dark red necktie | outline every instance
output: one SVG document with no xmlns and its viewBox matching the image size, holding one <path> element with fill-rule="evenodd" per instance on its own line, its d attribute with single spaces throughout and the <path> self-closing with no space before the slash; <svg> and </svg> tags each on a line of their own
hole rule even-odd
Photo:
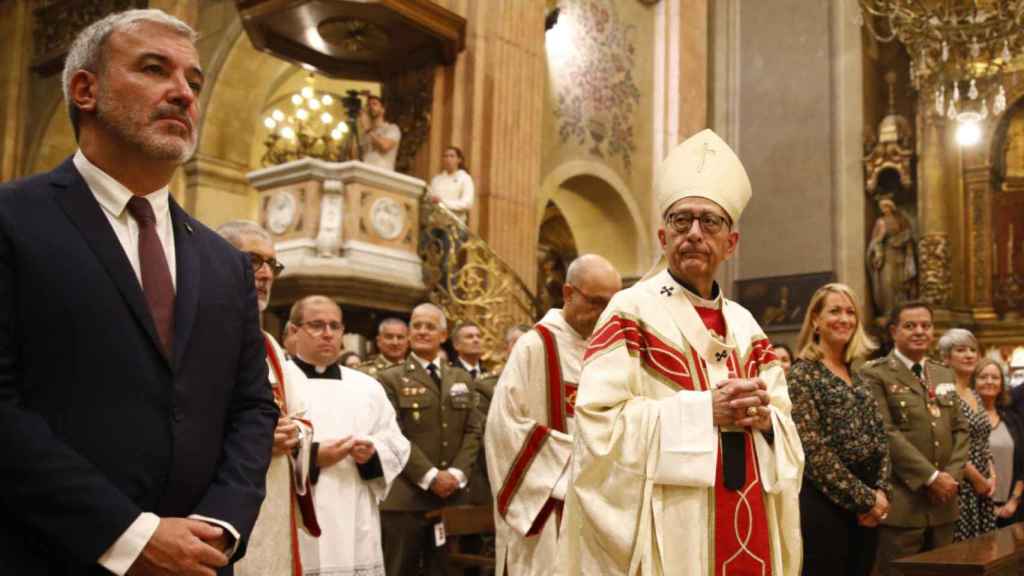
<svg viewBox="0 0 1024 576">
<path fill-rule="evenodd" d="M 171 359 L 174 336 L 174 304 L 175 294 L 165 253 L 156 229 L 154 212 L 148 200 L 138 196 L 132 196 L 127 205 L 128 210 L 139 226 L 138 247 L 139 264 L 141 269 L 142 285 L 165 355 Z"/>
</svg>

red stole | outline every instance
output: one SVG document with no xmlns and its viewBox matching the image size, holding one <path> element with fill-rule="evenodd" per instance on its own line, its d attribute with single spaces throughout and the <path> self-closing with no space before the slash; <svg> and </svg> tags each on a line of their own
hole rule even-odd
<svg viewBox="0 0 1024 576">
<path fill-rule="evenodd" d="M 740 490 L 734 491 L 727 490 L 724 485 L 722 451 L 719 446 L 715 487 L 713 495 L 714 515 L 714 536 L 713 549 L 710 555 L 713 568 L 712 576 L 770 576 L 772 572 L 768 525 L 755 448 L 751 431 L 747 429 L 744 442 L 746 471 L 746 483 Z M 722 310 L 694 307 L 706 328 L 724 340 L 727 328 Z M 746 374 L 734 351 L 727 360 L 730 377 L 753 377 L 757 374 Z M 700 359 L 700 369 L 706 373 L 703 359 Z"/>
<path fill-rule="evenodd" d="M 548 427 L 563 433 L 567 432 L 567 417 L 574 416 L 574 408 L 577 386 L 565 383 L 562 377 L 560 359 L 554 334 L 546 327 L 539 323 L 533 326 L 540 336 L 544 346 L 546 375 L 548 394 Z M 556 513 L 556 521 L 560 524 L 564 505 L 562 501 L 550 498 L 545 503 L 528 532 L 527 536 L 532 536 L 540 534 L 552 512 Z"/>
<path fill-rule="evenodd" d="M 297 495 L 293 481 L 290 480 L 289 485 L 291 500 L 290 513 L 292 562 L 293 576 L 303 576 L 303 570 L 300 553 L 297 525 L 296 501 L 302 514 L 303 524 L 312 535 L 319 537 L 321 533 L 316 517 L 315 509 L 312 499 L 312 491 L 307 479 L 306 494 L 301 496 Z M 274 346 L 265 334 L 265 345 L 267 356 L 277 381 L 272 390 L 275 398 L 283 414 L 288 413 L 283 370 L 279 360 L 276 355 Z M 311 423 L 304 421 L 302 422 L 311 427 Z"/>
</svg>

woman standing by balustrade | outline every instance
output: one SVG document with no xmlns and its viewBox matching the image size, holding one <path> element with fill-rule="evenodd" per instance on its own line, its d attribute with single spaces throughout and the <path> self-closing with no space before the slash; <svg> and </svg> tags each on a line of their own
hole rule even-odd
<svg viewBox="0 0 1024 576">
<path fill-rule="evenodd" d="M 877 525 L 887 516 L 891 460 L 884 426 L 873 395 L 851 368 L 853 362 L 866 356 L 875 346 L 864 331 L 856 296 L 847 285 L 833 283 L 820 288 L 811 298 L 799 337 L 797 358 L 788 375 L 789 393 L 793 404 L 792 415 L 802 441 L 806 457 L 804 480 L 800 496 L 801 529 L 804 541 L 803 575 L 807 576 L 832 575 L 863 576 L 871 573 L 877 547 Z"/>
<path fill-rule="evenodd" d="M 473 180 L 466 169 L 462 150 L 455 146 L 448 146 L 442 156 L 442 171 L 431 180 L 429 192 L 429 197 L 431 201 L 442 204 L 458 216 L 464 223 L 468 223 L 468 217 L 474 203 L 475 193 Z"/>
</svg>

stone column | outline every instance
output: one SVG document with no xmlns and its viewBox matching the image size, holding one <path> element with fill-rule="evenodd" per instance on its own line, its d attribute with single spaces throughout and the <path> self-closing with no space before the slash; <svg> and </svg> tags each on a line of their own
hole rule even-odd
<svg viewBox="0 0 1024 576">
<path fill-rule="evenodd" d="M 947 173 L 947 159 L 949 140 L 946 130 L 946 120 L 924 112 L 918 112 L 919 135 L 918 194 L 918 282 L 920 298 L 939 308 L 946 308 L 950 305 L 951 294 L 950 247 L 948 229 L 948 206 L 950 197 L 946 189 L 952 180 L 952 174 Z M 919 110 L 928 110 L 926 103 L 922 102 Z"/>
<path fill-rule="evenodd" d="M 0 35 L 6 48 L 0 55 L 0 181 L 8 181 L 21 176 L 24 143 L 25 113 L 24 106 L 26 90 L 30 79 L 28 68 L 31 51 L 30 38 L 31 21 L 29 2 L 0 2 Z"/>
<path fill-rule="evenodd" d="M 475 183 L 477 196 L 471 223 L 492 249 L 514 269 L 527 286 L 535 285 L 537 231 L 535 194 L 540 185 L 542 115 L 545 92 L 544 63 L 544 0 L 435 0 L 441 5 L 467 18 L 467 46 L 455 65 L 441 70 L 435 84 L 434 112 L 429 143 L 417 157 L 417 168 L 425 167 L 426 174 L 418 174 L 427 179 L 439 170 L 442 148 L 453 144 L 462 148 Z"/>
</svg>

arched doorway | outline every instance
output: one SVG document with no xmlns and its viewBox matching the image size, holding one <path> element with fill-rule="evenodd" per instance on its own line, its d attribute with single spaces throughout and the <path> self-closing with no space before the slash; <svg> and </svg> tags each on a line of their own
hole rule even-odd
<svg viewBox="0 0 1024 576">
<path fill-rule="evenodd" d="M 538 254 L 537 295 L 540 302 L 540 310 L 542 314 L 552 308 L 560 308 L 564 305 L 561 288 L 565 281 L 568 266 L 578 255 L 576 242 L 568 223 L 558 206 L 550 200 L 546 206 L 540 227 L 538 242 Z"/>
</svg>

